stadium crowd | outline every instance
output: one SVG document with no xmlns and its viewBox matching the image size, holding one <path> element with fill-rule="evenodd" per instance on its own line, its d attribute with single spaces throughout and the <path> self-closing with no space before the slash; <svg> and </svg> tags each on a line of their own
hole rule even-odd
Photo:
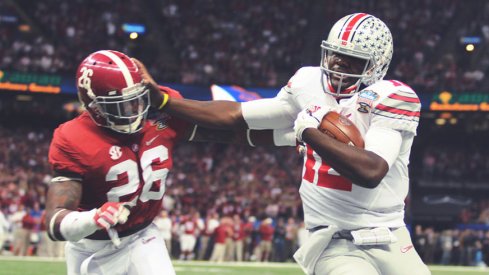
<svg viewBox="0 0 489 275">
<path fill-rule="evenodd" d="M 422 174 L 421 177 L 428 180 L 463 182 L 483 183 L 489 176 L 489 155 L 483 146 L 475 146 L 475 144 L 471 144 L 471 148 L 467 148 L 460 146 L 449 146 L 447 147 L 439 146 L 428 148 L 424 151 L 423 158 L 418 171 Z"/>
<path fill-rule="evenodd" d="M 396 52 L 388 77 L 398 79 L 412 85 L 419 92 L 449 89 L 460 91 L 473 91 L 482 83 L 486 83 L 489 66 L 489 52 L 484 47 L 489 41 L 489 26 L 486 19 L 489 3 L 477 0 L 469 4 L 458 1 L 426 1 L 422 0 L 390 2 L 369 1 L 333 3 L 326 1 L 274 1 L 264 5 L 259 1 L 248 2 L 207 0 L 203 1 L 148 1 L 143 4 L 134 0 L 114 1 L 100 0 L 59 2 L 54 0 L 32 1 L 22 0 L 17 5 L 31 24 L 30 31 L 20 31 L 21 15 L 6 3 L 0 4 L 5 13 L 17 18 L 14 22 L 4 21 L 0 23 L 0 68 L 21 71 L 71 74 L 80 60 L 88 53 L 101 49 L 113 49 L 128 53 L 146 61 L 158 81 L 205 85 L 216 83 L 241 85 L 251 87 L 279 87 L 302 65 L 319 65 L 320 41 L 327 34 L 319 33 L 321 27 L 354 10 L 368 12 L 382 18 L 392 29 Z M 144 24 L 150 31 L 137 41 L 131 41 L 121 27 L 127 22 Z M 478 37 L 482 40 L 473 53 L 465 52 L 460 41 L 463 36 Z M 411 6 L 419 7 L 409 13 L 403 12 Z M 315 42 L 305 43 L 311 38 L 319 39 Z M 472 18 L 470 23 L 463 19 L 468 16 Z M 317 52 L 315 56 L 307 55 L 311 52 Z M 324 13 L 313 12 L 321 9 Z M 150 19 L 145 16 L 150 11 Z"/>
<path fill-rule="evenodd" d="M 297 189 L 300 176 L 300 159 L 293 148 L 250 148 L 234 145 L 210 144 L 192 144 L 184 143 L 176 148 L 175 165 L 167 181 L 167 188 L 160 216 L 154 221 L 161 230 L 173 257 L 179 259 L 203 259 L 215 261 L 292 261 L 291 256 L 296 249 L 309 235 L 304 227 L 301 203 Z M 35 130 L 24 127 L 20 128 L 0 127 L 0 208 L 4 218 L 0 217 L 0 240 L 4 239 L 2 254 L 26 255 L 37 255 L 55 257 L 63 257 L 63 244 L 49 240 L 42 222 L 47 188 L 51 178 L 49 165 L 46 158 L 51 134 L 49 129 Z M 489 263 L 489 230 L 447 229 L 440 232 L 430 227 L 424 228 L 417 226 L 413 232 L 416 247 L 427 263 L 466 265 L 481 265 Z M 468 214 L 461 213 L 460 222 L 468 224 L 474 223 L 489 224 L 489 201 L 483 201 L 471 209 L 481 212 L 469 214 L 468 219 L 463 218 Z"/>
<path fill-rule="evenodd" d="M 391 76 L 410 84 L 419 92 L 445 89 L 470 90 L 487 81 L 489 65 L 489 50 L 482 50 L 472 57 L 459 48 L 459 37 L 475 35 L 482 37 L 481 46 L 489 44 L 489 4 L 482 1 L 467 2 L 453 1 L 360 1 L 353 3 L 337 2 L 324 9 L 332 2 L 274 1 L 267 6 L 258 1 L 198 1 L 186 0 L 138 1 L 132 0 L 116 1 L 100 0 L 59 2 L 54 0 L 33 1 L 19 0 L 15 8 L 7 2 L 0 2 L 0 9 L 4 13 L 0 19 L 0 69 L 27 72 L 59 73 L 72 75 L 78 62 L 88 53 L 101 48 L 116 49 L 147 60 L 151 71 L 160 81 L 204 85 L 217 82 L 250 86 L 277 87 L 302 64 L 319 64 L 320 40 L 310 44 L 304 42 L 313 37 L 325 38 L 325 34 L 314 34 L 316 24 L 326 17 L 333 21 L 353 10 L 369 12 L 385 20 L 392 28 L 396 51 L 390 72 Z M 232 145 L 185 145 L 176 150 L 174 167 L 167 182 L 168 186 L 160 216 L 156 221 L 174 258 L 188 259 L 276 261 L 289 261 L 294 250 L 309 236 L 304 227 L 298 188 L 300 173 L 300 159 L 293 149 L 248 148 Z M 0 126 L 0 246 L 2 254 L 63 257 L 62 243 L 49 242 L 42 223 L 47 187 L 51 179 L 47 152 L 52 133 L 52 129 L 14 128 Z M 416 247 L 426 263 L 465 265 L 489 265 L 489 231 L 485 229 L 447 229 L 438 231 L 431 227 L 416 226 L 413 232 Z M 424 179 L 479 180 L 487 178 L 489 160 L 484 152 L 446 149 L 424 152 L 419 177 Z M 489 202 L 483 201 L 459 214 L 461 224 L 489 224 Z M 140 43 L 128 40 L 120 26 L 125 22 L 140 22 L 153 27 Z M 304 52 L 317 52 L 317 59 L 304 60 Z M 168 52 L 160 52 L 154 47 L 156 43 L 166 44 Z M 175 64 L 165 64 L 167 59 L 176 52 Z M 190 236 L 195 238 L 195 244 L 181 243 Z M 31 25 L 30 31 L 19 29 L 20 24 Z M 409 13 L 403 12 L 413 5 L 420 7 Z M 462 20 L 468 16 L 475 20 L 468 24 Z M 153 9 L 152 21 L 144 14 Z M 164 39 L 158 39 L 155 30 L 163 34 Z M 325 14 L 312 12 L 319 7 Z"/>
</svg>

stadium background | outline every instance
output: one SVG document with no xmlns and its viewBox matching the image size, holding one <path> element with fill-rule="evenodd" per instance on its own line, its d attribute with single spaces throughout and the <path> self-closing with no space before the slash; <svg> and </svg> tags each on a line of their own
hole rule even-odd
<svg viewBox="0 0 489 275">
<path fill-rule="evenodd" d="M 102 49 L 116 49 L 144 61 L 158 82 L 180 90 L 185 97 L 204 100 L 212 99 L 211 84 L 216 96 L 230 96 L 240 100 L 273 96 L 298 68 L 308 65 L 318 66 L 320 57 L 320 44 L 334 22 L 346 14 L 360 11 L 371 13 L 385 21 L 391 29 L 394 39 L 394 56 L 386 79 L 398 79 L 412 86 L 421 98 L 423 105 L 419 134 L 413 147 L 410 166 L 411 190 L 407 203 L 406 221 L 412 230 L 413 242 L 427 264 L 482 266 L 489 264 L 489 156 L 488 152 L 489 114 L 489 5 L 487 1 L 428 0 L 396 1 L 325 1 L 275 0 L 266 1 L 126 0 L 97 0 L 57 1 L 0 0 L 0 208 L 11 222 L 2 255 L 17 254 L 13 250 L 17 230 L 27 230 L 32 237 L 25 254 L 38 255 L 43 230 L 39 223 L 50 173 L 46 158 L 52 131 L 59 124 L 75 116 L 79 111 L 74 80 L 76 66 L 89 53 Z M 244 260 L 258 260 L 253 249 L 261 241 L 260 225 L 267 217 L 273 220 L 273 248 L 269 261 L 291 261 L 290 255 L 300 241 L 302 211 L 297 190 L 300 177 L 300 160 L 291 148 L 246 148 L 233 145 L 206 144 L 180 144 L 175 156 L 176 162 L 170 177 L 164 203 L 174 224 L 172 255 L 178 259 L 178 224 L 182 217 L 196 217 L 205 223 L 212 212 L 221 216 L 239 214 L 244 224 L 254 217 L 250 233 L 242 237 L 251 244 Z M 30 224 L 22 228 L 22 210 L 32 217 Z"/>
</svg>

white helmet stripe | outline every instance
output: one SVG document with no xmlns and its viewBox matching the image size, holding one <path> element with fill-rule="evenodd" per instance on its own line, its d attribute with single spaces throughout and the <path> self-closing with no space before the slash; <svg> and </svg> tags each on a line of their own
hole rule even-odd
<svg viewBox="0 0 489 275">
<path fill-rule="evenodd" d="M 111 59 L 120 69 L 123 75 L 126 82 L 126 87 L 130 87 L 134 85 L 134 81 L 130 72 L 127 66 L 122 60 L 122 59 L 115 54 L 109 51 L 104 50 L 97 52 L 104 55 Z"/>
<path fill-rule="evenodd" d="M 340 39 L 344 29 L 347 24 L 351 18 L 355 16 L 357 14 L 353 14 L 349 16 L 345 21 L 342 26 L 338 34 L 338 37 L 336 38 Z"/>
</svg>

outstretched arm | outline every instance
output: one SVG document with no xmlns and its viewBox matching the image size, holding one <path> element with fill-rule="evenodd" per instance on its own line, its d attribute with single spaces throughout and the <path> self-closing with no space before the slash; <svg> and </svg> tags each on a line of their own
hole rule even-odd
<svg viewBox="0 0 489 275">
<path fill-rule="evenodd" d="M 200 101 L 176 98 L 169 98 L 167 105 L 165 107 L 165 112 L 179 117 L 183 119 L 197 123 L 202 126 L 211 128 L 224 129 L 243 129 L 248 127 L 243 117 L 241 109 L 241 104 L 237 102 L 227 101 Z"/>
<path fill-rule="evenodd" d="M 248 102 L 240 103 L 228 101 L 200 101 L 183 99 L 171 95 L 179 93 L 170 88 L 158 86 L 141 62 L 134 60 L 140 69 L 140 74 L 144 82 L 151 91 L 151 104 L 158 109 L 175 116 L 186 120 L 192 123 L 209 128 L 220 129 L 246 129 L 246 128 L 263 130 L 266 129 L 279 129 L 292 128 L 294 120 L 299 110 L 296 105 L 295 98 L 292 94 L 283 90 L 274 98 L 261 99 Z"/>
<path fill-rule="evenodd" d="M 248 127 L 243 117 L 240 103 L 229 101 L 199 101 L 172 97 L 168 95 L 172 93 L 172 89 L 165 87 L 161 87 L 157 84 L 147 70 L 144 64 L 138 60 L 133 58 L 139 69 L 144 82 L 150 90 L 151 101 L 151 105 L 168 113 L 204 127 L 222 129 L 243 129 Z M 163 88 L 163 94 L 159 89 Z"/>
</svg>

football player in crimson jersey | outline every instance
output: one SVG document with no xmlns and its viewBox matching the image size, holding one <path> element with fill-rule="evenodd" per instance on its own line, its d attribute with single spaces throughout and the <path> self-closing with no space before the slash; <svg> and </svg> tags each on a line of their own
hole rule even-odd
<svg viewBox="0 0 489 275">
<path fill-rule="evenodd" d="M 275 98 L 240 103 L 223 101 L 203 102 L 173 98 L 167 101 L 141 63 L 137 62 L 144 80 L 156 101 L 163 103 L 165 112 L 206 127 L 231 128 L 273 129 L 259 139 L 262 142 L 280 145 L 296 146 L 296 139 L 306 144 L 300 193 L 304 208 L 306 226 L 315 236 L 296 253 L 295 258 L 307 274 L 429 274 L 430 272 L 414 249 L 404 222 L 404 200 L 408 192 L 409 180 L 407 167 L 412 143 L 418 126 L 421 105 L 416 93 L 407 85 L 399 81 L 383 79 L 388 69 L 393 54 L 393 43 L 390 29 L 379 19 L 367 13 L 355 13 L 342 18 L 334 24 L 327 39 L 322 42 L 322 57 L 319 67 L 304 67 L 300 68 Z M 323 116 L 333 110 L 350 118 L 360 131 L 365 141 L 365 149 L 346 145 L 320 132 L 317 128 Z M 248 142 L 253 146 L 255 138 Z M 315 112 L 308 111 L 313 107 Z"/>
<path fill-rule="evenodd" d="M 67 240 L 66 255 L 68 274 L 114 274 L 155 275 L 175 273 L 162 238 L 152 222 L 160 210 L 165 189 L 165 181 L 173 162 L 172 155 L 174 145 L 179 141 L 203 141 L 217 139 L 240 143 L 248 140 L 246 135 L 225 131 L 199 128 L 177 118 L 159 112 L 155 118 L 147 119 L 150 104 L 157 108 L 164 105 L 161 101 L 151 101 L 148 89 L 143 83 L 136 64 L 127 55 L 115 51 L 103 50 L 91 54 L 81 62 L 77 71 L 76 80 L 79 98 L 86 109 L 80 116 L 61 125 L 55 130 L 49 152 L 49 160 L 55 173 L 47 194 L 46 224 L 50 238 L 54 240 Z M 167 87 L 161 87 L 166 98 L 181 98 L 179 93 Z"/>
</svg>

